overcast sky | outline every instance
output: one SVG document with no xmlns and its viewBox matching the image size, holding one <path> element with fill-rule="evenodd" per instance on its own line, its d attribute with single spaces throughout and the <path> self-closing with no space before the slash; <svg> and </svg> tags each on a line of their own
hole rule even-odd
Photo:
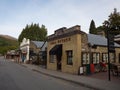
<svg viewBox="0 0 120 90">
<path fill-rule="evenodd" d="M 0 34 L 3 34 L 12 36 L 18 38 L 22 30 L 26 25 L 27 24 L 35 23 L 39 23 L 39 25 L 45 25 L 48 31 L 48 35 L 53 34 L 56 29 L 63 27 L 67 27 L 67 28 L 71 27 L 75 25 L 79 25 L 81 26 L 81 30 L 87 33 L 88 33 L 89 29 L 89 26 L 92 19 L 95 21 L 96 26 L 98 26 L 102 25 L 103 21 L 107 19 L 111 12 L 113 12 L 114 8 L 117 8 L 117 11 L 120 12 L 120 0 L 0 0 Z"/>
</svg>

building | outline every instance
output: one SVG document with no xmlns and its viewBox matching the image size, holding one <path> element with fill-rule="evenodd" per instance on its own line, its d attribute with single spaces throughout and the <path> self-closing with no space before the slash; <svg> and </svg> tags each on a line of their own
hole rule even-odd
<svg viewBox="0 0 120 90">
<path fill-rule="evenodd" d="M 27 63 L 38 64 L 42 63 L 40 62 L 46 60 L 44 59 L 41 60 L 40 52 L 43 53 L 44 53 L 46 49 L 45 49 L 47 45 L 47 43 L 42 41 L 31 41 L 28 39 L 24 38 L 20 45 L 21 55 L 21 61 Z"/>
<path fill-rule="evenodd" d="M 120 44 L 120 33 L 118 36 L 117 34 L 114 38 L 114 41 L 119 44 Z"/>
<path fill-rule="evenodd" d="M 22 63 L 23 62 L 28 63 L 30 59 L 29 57 L 30 51 L 29 53 L 30 49 L 29 51 L 30 47 L 30 40 L 25 38 L 24 38 L 20 44 L 21 55 L 20 55 Z"/>
<path fill-rule="evenodd" d="M 47 59 L 46 61 L 47 56 L 46 58 L 47 53 L 46 55 L 47 42 L 41 41 L 31 41 L 30 44 L 30 59 L 31 59 L 33 64 L 37 64 L 46 65 L 46 64 Z"/>
<path fill-rule="evenodd" d="M 67 29 L 66 27 L 61 28 L 55 31 L 53 35 L 48 36 L 47 45 L 47 68 L 53 70 L 60 70 L 60 71 L 74 74 L 78 74 L 79 72 L 80 67 L 88 67 L 86 66 L 92 64 L 96 65 L 101 61 L 103 60 L 104 61 L 107 63 L 108 62 L 107 45 L 107 39 L 104 37 L 99 35 L 87 34 L 81 30 L 79 25 L 77 25 Z M 120 63 L 120 59 L 119 55 L 120 51 L 120 46 L 117 44 L 115 44 L 115 53 L 112 53 L 110 54 L 111 58 L 110 58 L 111 63 L 114 62 Z"/>
<path fill-rule="evenodd" d="M 7 52 L 5 56 L 6 59 L 13 59 L 13 60 L 18 62 L 19 60 L 19 54 L 18 50 L 11 50 L 7 51 Z"/>
</svg>

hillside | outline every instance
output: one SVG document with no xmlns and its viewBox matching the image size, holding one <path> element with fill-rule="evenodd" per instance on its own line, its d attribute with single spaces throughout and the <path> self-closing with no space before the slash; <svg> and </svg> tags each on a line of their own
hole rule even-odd
<svg viewBox="0 0 120 90">
<path fill-rule="evenodd" d="M 0 35 L 0 53 L 2 54 L 6 53 L 6 51 L 13 49 L 19 48 L 18 47 L 18 43 L 17 39 L 16 39 L 13 37 L 6 35 Z"/>
<path fill-rule="evenodd" d="M 16 42 L 17 39 L 13 37 L 8 35 L 4 35 L 0 34 L 0 37 L 7 38 L 5 39 L 15 40 Z"/>
</svg>

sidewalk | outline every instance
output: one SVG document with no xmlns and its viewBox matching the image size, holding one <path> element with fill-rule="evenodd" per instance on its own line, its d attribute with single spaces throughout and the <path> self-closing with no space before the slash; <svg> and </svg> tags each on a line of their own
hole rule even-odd
<svg viewBox="0 0 120 90">
<path fill-rule="evenodd" d="M 105 80 L 94 78 L 89 77 L 80 75 L 73 75 L 57 71 L 49 70 L 42 67 L 29 64 L 20 64 L 23 66 L 28 68 L 32 70 L 40 73 L 46 75 L 61 79 L 75 83 L 89 88 L 97 90 L 120 90 L 120 83 L 116 83 Z"/>
</svg>

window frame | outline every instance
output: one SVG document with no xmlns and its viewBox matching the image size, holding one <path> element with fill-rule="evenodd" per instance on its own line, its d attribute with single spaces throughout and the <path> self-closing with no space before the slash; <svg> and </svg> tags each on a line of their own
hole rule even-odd
<svg viewBox="0 0 120 90">
<path fill-rule="evenodd" d="M 71 50 L 67 50 L 66 53 L 67 61 L 67 65 L 73 65 L 73 51 Z"/>
<path fill-rule="evenodd" d="M 49 63 L 50 62 L 51 63 L 55 63 L 56 57 L 56 55 L 50 55 Z"/>
<path fill-rule="evenodd" d="M 90 64 L 90 53 L 88 52 L 82 52 L 82 65 Z"/>
<path fill-rule="evenodd" d="M 115 53 L 110 53 L 110 63 L 115 63 L 116 61 L 115 62 L 116 58 L 115 60 L 116 56 L 115 58 Z M 111 56 L 112 56 L 112 57 L 111 58 Z"/>
<path fill-rule="evenodd" d="M 102 61 L 105 61 L 103 62 L 108 63 L 108 53 L 102 53 Z"/>
<path fill-rule="evenodd" d="M 92 63 L 94 64 L 98 64 L 100 61 L 100 53 L 98 52 L 93 52 L 92 55 Z"/>
</svg>

